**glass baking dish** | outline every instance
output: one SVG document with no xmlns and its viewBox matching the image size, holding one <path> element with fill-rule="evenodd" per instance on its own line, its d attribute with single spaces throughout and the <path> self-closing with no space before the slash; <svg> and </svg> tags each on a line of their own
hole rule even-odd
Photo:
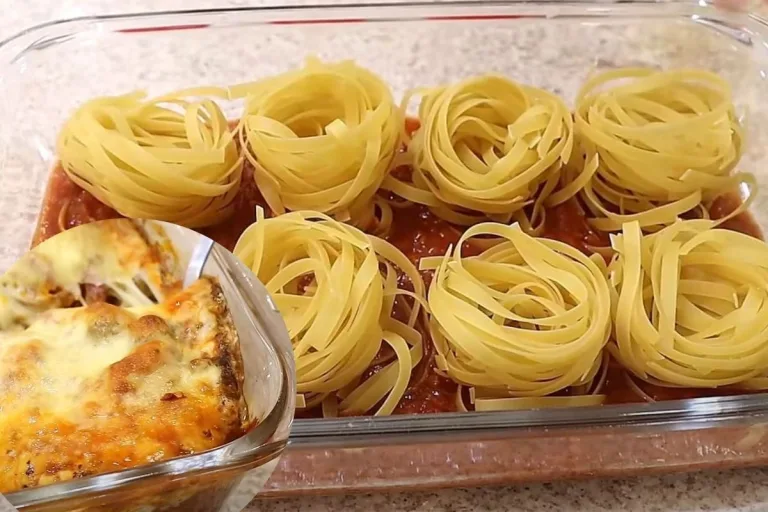
<svg viewBox="0 0 768 512">
<path fill-rule="evenodd" d="M 215 276 L 228 303 L 232 321 L 239 335 L 243 366 L 243 394 L 248 405 L 249 420 L 254 426 L 237 439 L 215 449 L 108 474 L 72 480 L 18 491 L 4 496 L 13 505 L 23 511 L 68 512 L 74 510 L 82 512 L 120 511 L 129 512 L 171 512 L 175 511 L 240 512 L 266 483 L 286 445 L 295 410 L 295 380 L 294 361 L 289 338 L 283 322 L 263 286 L 247 268 L 220 246 L 215 246 L 195 275 Z M 163 222 L 147 222 L 144 234 L 161 246 L 168 243 L 174 248 L 179 269 L 186 269 L 195 255 L 195 249 L 209 239 L 191 230 Z M 128 222 L 108 220 L 103 223 Z"/>
<path fill-rule="evenodd" d="M 0 45 L 1 178 L 0 207 L 7 213 L 0 227 L 0 266 L 6 266 L 29 245 L 52 160 L 56 133 L 73 106 L 95 96 L 143 88 L 154 94 L 196 85 L 241 83 L 299 66 L 309 53 L 331 60 L 352 59 L 382 76 L 397 98 L 413 86 L 439 84 L 482 72 L 498 72 L 554 92 L 571 102 L 579 85 L 595 67 L 637 66 L 700 67 L 716 70 L 732 84 L 740 118 L 746 123 L 749 138 L 743 166 L 756 174 L 760 184 L 768 183 L 766 152 L 768 129 L 765 74 L 768 69 L 768 23 L 756 15 L 720 11 L 704 0 L 658 2 L 494 2 L 245 8 L 84 18 L 41 26 L 22 33 Z M 267 495 L 445 487 L 588 476 L 604 476 L 653 471 L 756 465 L 768 462 L 768 394 L 569 409 L 295 421 L 289 447 L 264 491 Z M 752 205 L 754 218 L 768 229 L 768 195 L 762 194 Z M 238 105 L 231 104 L 229 113 L 235 117 Z"/>
</svg>

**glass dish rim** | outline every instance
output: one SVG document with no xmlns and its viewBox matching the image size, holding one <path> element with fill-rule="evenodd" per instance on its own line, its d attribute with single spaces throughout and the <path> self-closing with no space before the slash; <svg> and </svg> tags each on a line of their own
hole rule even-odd
<svg viewBox="0 0 768 512">
<path fill-rule="evenodd" d="M 341 22 L 392 21 L 401 20 L 420 21 L 420 17 L 405 13 L 394 15 L 393 10 L 411 11 L 416 10 L 437 11 L 516 8 L 540 11 L 545 7 L 554 12 L 560 11 L 566 17 L 569 10 L 589 8 L 586 17 L 615 17 L 621 14 L 640 12 L 653 17 L 669 17 L 677 12 L 690 13 L 694 10 L 705 10 L 718 13 L 719 17 L 751 19 L 768 29 L 768 20 L 753 12 L 719 10 L 714 7 L 714 0 L 451 0 L 432 1 L 428 0 L 407 0 L 403 2 L 376 0 L 370 3 L 325 3 L 293 5 L 242 6 L 230 7 L 128 12 L 116 14 L 86 15 L 48 21 L 26 27 L 0 41 L 0 64 L 8 65 L 33 48 L 41 49 L 48 45 L 64 41 L 59 38 L 37 40 L 32 47 L 21 49 L 14 58 L 7 59 L 4 53 L 14 50 L 14 45 L 28 37 L 55 28 L 65 28 L 76 24 L 125 23 L 141 21 L 153 21 L 168 17 L 218 16 L 240 14 L 261 15 L 265 17 L 262 21 L 276 23 L 265 16 L 272 14 L 312 13 L 306 19 L 291 19 L 277 20 L 277 23 L 289 24 L 316 23 L 323 21 L 334 23 Z M 168 26 L 144 27 L 144 31 L 155 30 L 184 30 L 220 26 L 225 24 L 208 23 L 204 24 L 176 24 Z M 450 21 L 494 19 L 503 19 L 504 15 L 478 15 L 467 18 L 448 16 L 436 16 L 429 21 Z M 340 19 L 318 15 L 322 12 L 366 12 L 368 16 L 359 16 Z M 139 28 L 116 30 L 111 31 L 140 32 Z M 663 6 L 661 11 L 652 11 L 647 8 Z M 252 24 L 239 19 L 236 25 Z M 522 17 L 509 15 L 509 19 Z"/>
<path fill-rule="evenodd" d="M 397 3 L 390 2 L 242 7 L 160 11 L 78 17 L 38 24 L 0 41 L 0 88 L 11 65 L 30 51 L 44 48 L 93 31 L 116 32 L 141 32 L 274 24 L 415 21 L 477 21 L 520 18 L 531 12 L 530 17 L 552 19 L 581 17 L 585 19 L 621 19 L 628 16 L 663 18 L 700 16 L 696 21 L 721 24 L 727 32 L 729 22 L 735 22 L 739 28 L 730 30 L 768 41 L 768 21 L 756 13 L 726 12 L 715 8 L 711 0 L 570 0 L 563 2 L 556 0 L 498 0 L 484 1 L 450 0 L 438 3 L 420 1 Z M 768 414 L 768 393 L 746 395 L 699 398 L 642 404 L 599 406 L 565 410 L 559 409 L 501 412 L 450 413 L 399 416 L 296 420 L 293 425 L 289 443 L 303 445 L 322 445 L 354 438 L 392 435 L 406 437 L 410 434 L 437 432 L 467 433 L 480 430 L 508 430 L 556 427 L 623 426 L 653 426 L 662 430 L 683 427 L 693 424 L 713 426 L 721 420 Z M 132 483 L 143 472 L 157 474 L 158 468 L 164 466 L 170 475 L 176 464 L 191 457 L 185 457 L 114 474 L 22 491 L 25 498 L 40 489 L 65 488 L 71 493 L 80 488 L 77 484 L 100 480 L 110 487 L 120 475 L 127 475 L 125 485 Z M 205 457 L 225 449 L 229 445 L 192 457 Z"/>
</svg>

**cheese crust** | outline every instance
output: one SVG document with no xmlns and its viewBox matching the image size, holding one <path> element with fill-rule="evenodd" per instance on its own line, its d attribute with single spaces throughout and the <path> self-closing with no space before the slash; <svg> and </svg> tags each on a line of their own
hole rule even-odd
<svg viewBox="0 0 768 512">
<path fill-rule="evenodd" d="M 242 394 L 243 370 L 239 341 L 223 292 L 215 278 L 203 277 L 184 290 L 146 245 L 136 241 L 134 254 L 122 261 L 114 254 L 127 254 L 125 246 L 94 264 L 101 277 L 93 280 L 94 267 L 67 261 L 65 267 L 86 269 L 77 278 L 65 277 L 53 269 L 68 257 L 52 258 L 45 274 L 29 275 L 29 261 L 17 265 L 15 276 L 2 282 L 24 285 L 10 289 L 18 295 L 2 294 L 0 336 L 0 492 L 4 493 L 66 480 L 115 471 L 218 447 L 242 435 L 247 425 L 247 408 Z M 115 283 L 131 281 L 137 274 L 155 290 L 153 299 L 137 305 L 120 297 L 78 293 L 83 278 L 119 291 Z M 42 257 L 34 254 L 32 262 L 44 261 L 56 252 L 51 250 Z M 103 263 L 110 258 L 119 263 L 115 268 Z"/>
</svg>

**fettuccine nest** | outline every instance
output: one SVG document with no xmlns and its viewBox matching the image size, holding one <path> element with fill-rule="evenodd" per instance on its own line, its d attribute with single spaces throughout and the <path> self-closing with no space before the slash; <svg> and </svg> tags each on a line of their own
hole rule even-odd
<svg viewBox="0 0 768 512">
<path fill-rule="evenodd" d="M 429 206 L 436 215 L 456 224 L 469 225 L 488 219 L 505 222 L 515 219 L 528 231 L 542 226 L 544 203 L 557 184 L 561 167 L 571 157 L 573 129 L 571 114 L 561 99 L 546 91 L 519 84 L 501 76 L 485 75 L 450 85 L 417 91 L 423 96 L 418 114 L 422 125 L 407 148 L 414 169 L 410 181 L 388 177 L 383 187 L 408 200 Z M 530 213 L 522 211 L 530 205 Z"/>
<path fill-rule="evenodd" d="M 573 386 L 585 395 L 596 389 L 591 385 L 599 374 L 603 351 L 610 333 L 610 294 L 604 273 L 606 264 L 599 256 L 589 257 L 562 242 L 534 238 L 524 233 L 519 226 L 484 223 L 469 228 L 455 248 L 443 257 L 423 259 L 421 268 L 437 270 L 428 293 L 433 340 L 437 349 L 436 367 L 457 382 L 470 387 L 476 397 L 498 401 L 488 408 L 516 408 L 516 401 L 504 397 L 543 397 Z M 469 238 L 489 235 L 500 238 L 501 242 L 477 256 L 463 257 L 460 248 Z M 570 397 L 574 405 L 578 405 L 578 397 Z"/>
<path fill-rule="evenodd" d="M 325 63 L 311 58 L 304 68 L 251 84 L 236 86 L 232 90 L 234 96 L 246 95 L 246 104 L 241 126 L 241 139 L 247 157 L 255 169 L 255 180 L 267 203 L 274 212 L 310 210 L 321 212 L 363 228 L 371 227 L 375 222 L 375 195 L 386 175 L 399 148 L 403 119 L 386 84 L 377 76 L 351 62 Z"/>
<path fill-rule="evenodd" d="M 682 215 L 693 210 L 706 217 L 706 209 L 700 207 L 743 181 L 754 183 L 753 176 L 742 173 L 732 173 L 743 152 L 743 131 L 735 115 L 729 84 L 714 73 L 700 70 L 659 71 L 641 68 L 628 68 L 602 73 L 589 80 L 578 95 L 575 116 L 576 141 L 580 157 L 566 173 L 571 195 L 578 192 L 587 208 L 594 226 L 603 231 L 620 230 L 623 223 L 637 221 L 643 229 L 655 230 L 672 223 Z"/>
<path fill-rule="evenodd" d="M 246 230 L 238 242 L 234 252 L 263 282 L 282 315 L 292 341 L 296 365 L 299 404 L 309 408 L 322 404 L 324 415 L 362 414 L 372 409 L 383 400 L 375 414 L 389 415 L 403 396 L 413 369 L 423 356 L 422 336 L 415 328 L 420 312 L 424 286 L 418 271 L 402 253 L 389 243 L 317 212 L 292 212 L 266 220 L 260 210 L 258 221 Z M 402 305 L 405 318 L 400 320 L 393 316 L 397 296 L 406 298 Z M 396 269 L 400 268 L 412 284 L 412 292 L 399 284 Z M 363 382 L 362 377 L 375 361 L 383 367 L 377 373 Z M 376 360 L 385 344 L 393 357 Z M 408 297 L 415 301 L 407 306 Z"/>
<path fill-rule="evenodd" d="M 768 387 L 768 380 L 764 374 L 768 357 L 768 246 L 762 241 L 734 231 L 715 228 L 713 222 L 705 220 L 678 221 L 655 234 L 643 236 L 637 222 L 625 224 L 622 234 L 612 240 L 617 254 L 609 266 L 615 335 L 609 349 L 619 361 L 637 377 L 656 385 L 707 388 L 730 385 L 762 389 Z"/>
<path fill-rule="evenodd" d="M 229 217 L 233 211 L 233 201 L 239 188 L 243 162 L 226 120 L 219 106 L 212 100 L 191 101 L 173 94 L 146 101 L 143 92 L 121 96 L 100 98 L 89 101 L 77 110 L 61 130 L 57 145 L 62 167 L 72 181 L 124 216 L 131 218 L 153 219 L 170 222 L 193 228 L 217 224 Z M 224 96 L 223 91 L 200 90 L 200 94 L 213 93 Z"/>
</svg>

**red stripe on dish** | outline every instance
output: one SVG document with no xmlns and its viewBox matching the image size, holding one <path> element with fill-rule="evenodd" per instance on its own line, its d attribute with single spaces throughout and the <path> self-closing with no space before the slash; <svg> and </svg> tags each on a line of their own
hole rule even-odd
<svg viewBox="0 0 768 512">
<path fill-rule="evenodd" d="M 502 20 L 511 19 L 534 18 L 540 18 L 544 16 L 518 15 L 457 15 L 455 16 L 437 16 L 425 17 L 424 19 L 432 21 L 450 21 L 473 20 Z"/>
<path fill-rule="evenodd" d="M 159 32 L 167 31 L 188 30 L 199 29 L 206 28 L 210 26 L 209 24 L 191 24 L 187 25 L 161 26 L 156 27 L 136 28 L 128 29 L 124 29 L 118 30 L 118 32 L 125 33 Z"/>
<path fill-rule="evenodd" d="M 329 24 L 343 24 L 362 23 L 370 21 L 364 18 L 341 18 L 337 19 L 317 19 L 283 20 L 273 21 L 267 23 L 273 25 L 306 25 Z M 538 18 L 544 16 L 510 15 L 460 15 L 458 16 L 435 16 L 422 18 L 426 20 L 437 21 L 486 20 L 498 20 L 528 18 Z M 206 28 L 210 26 L 209 24 L 190 24 L 188 25 L 160 26 L 156 27 L 136 28 L 118 30 L 118 32 L 125 33 L 160 32 L 166 31 L 189 30 Z"/>
</svg>

